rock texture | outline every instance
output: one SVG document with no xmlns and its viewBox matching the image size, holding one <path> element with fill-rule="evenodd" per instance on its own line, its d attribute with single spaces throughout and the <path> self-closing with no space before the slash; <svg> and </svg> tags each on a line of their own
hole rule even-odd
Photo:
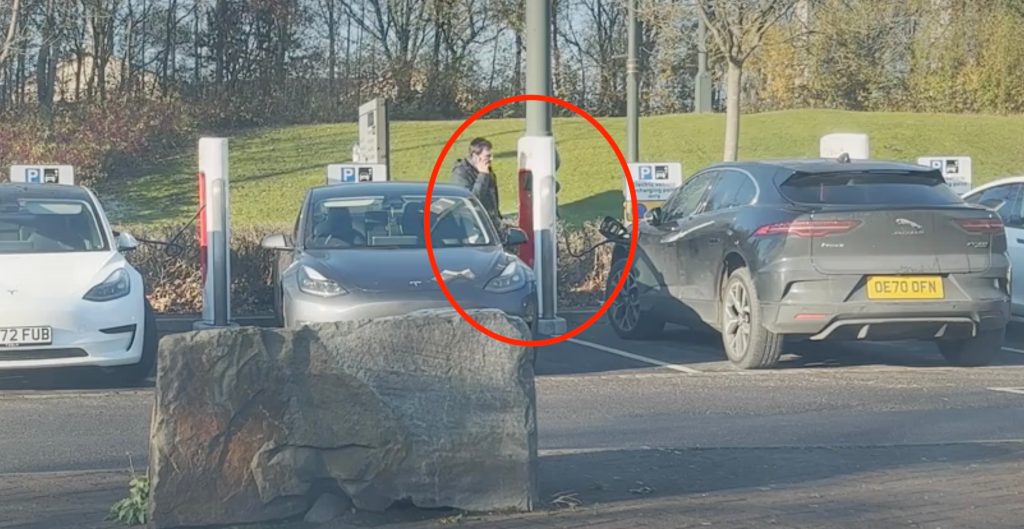
<svg viewBox="0 0 1024 529">
<path fill-rule="evenodd" d="M 536 496 L 536 428 L 532 349 L 508 345 L 481 334 L 453 311 L 444 309 L 358 323 L 325 324 L 294 330 L 247 328 L 203 331 L 167 336 L 161 341 L 155 406 L 150 441 L 151 512 L 155 527 L 162 528 L 265 521 L 301 516 L 326 492 L 344 493 L 357 509 L 384 510 L 394 502 L 407 499 L 421 507 L 449 507 L 467 510 L 532 510 Z M 530 333 L 522 321 L 491 309 L 469 312 L 479 323 L 505 336 L 528 339 Z"/>
<path fill-rule="evenodd" d="M 349 499 L 328 493 L 321 496 L 313 505 L 304 517 L 304 521 L 310 523 L 325 523 L 343 516 L 350 507 Z"/>
</svg>

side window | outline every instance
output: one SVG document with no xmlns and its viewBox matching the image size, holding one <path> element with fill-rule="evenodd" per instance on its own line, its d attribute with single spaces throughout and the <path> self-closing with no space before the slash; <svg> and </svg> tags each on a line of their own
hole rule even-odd
<svg viewBox="0 0 1024 529">
<path fill-rule="evenodd" d="M 1024 218 L 1022 218 L 1022 203 L 1021 190 L 1023 186 L 1020 184 L 1008 184 L 991 188 L 983 192 L 966 197 L 965 201 L 971 204 L 982 204 L 993 201 L 1002 201 L 1003 203 L 996 211 L 1000 216 L 1005 224 L 1012 227 L 1024 227 Z"/>
<path fill-rule="evenodd" d="M 715 182 L 707 202 L 706 211 L 713 211 L 748 204 L 753 199 L 755 192 L 755 187 L 749 176 L 742 172 L 729 170 L 724 172 Z"/>
<path fill-rule="evenodd" d="M 734 206 L 745 206 L 751 204 L 757 194 L 757 186 L 753 179 L 749 177 L 747 177 L 737 192 L 734 201 Z"/>
<path fill-rule="evenodd" d="M 670 203 L 667 203 L 665 209 L 665 221 L 673 221 L 685 218 L 694 213 L 701 203 L 709 186 L 717 175 L 717 171 L 710 171 L 698 175 L 683 184 L 683 185 L 672 198 Z"/>
</svg>

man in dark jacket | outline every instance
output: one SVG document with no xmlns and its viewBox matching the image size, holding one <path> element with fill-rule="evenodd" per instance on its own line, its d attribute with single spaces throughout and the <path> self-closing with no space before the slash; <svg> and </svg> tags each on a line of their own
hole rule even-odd
<svg viewBox="0 0 1024 529">
<path fill-rule="evenodd" d="M 496 177 L 491 169 L 492 151 L 492 144 L 484 138 L 476 138 L 471 141 L 467 158 L 458 160 L 450 175 L 452 183 L 463 186 L 472 192 L 477 198 L 491 217 L 497 229 L 502 232 L 502 218 L 499 207 L 499 198 Z"/>
</svg>

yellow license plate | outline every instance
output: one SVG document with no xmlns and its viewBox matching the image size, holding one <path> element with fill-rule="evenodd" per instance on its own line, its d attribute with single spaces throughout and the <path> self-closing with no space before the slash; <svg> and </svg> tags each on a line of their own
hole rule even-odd
<svg viewBox="0 0 1024 529">
<path fill-rule="evenodd" d="M 927 276 L 873 276 L 867 280 L 867 298 L 874 300 L 934 299 L 944 299 L 943 281 L 941 277 Z"/>
</svg>

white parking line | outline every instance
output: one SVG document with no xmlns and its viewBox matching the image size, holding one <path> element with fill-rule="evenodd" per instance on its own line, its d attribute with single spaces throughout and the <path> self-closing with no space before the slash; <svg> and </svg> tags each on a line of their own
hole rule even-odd
<svg viewBox="0 0 1024 529">
<path fill-rule="evenodd" d="M 1001 348 L 1005 351 L 1020 354 L 1024 354 L 1024 350 L 1004 346 L 1004 347 Z"/>
<path fill-rule="evenodd" d="M 659 360 L 631 353 L 602 345 L 578 339 L 571 338 L 567 341 L 584 346 L 626 358 L 661 367 L 689 374 L 703 374 L 702 371 L 684 366 L 663 362 Z"/>
<path fill-rule="evenodd" d="M 999 392 L 1009 393 L 1013 394 L 1024 395 L 1024 388 L 1019 387 L 1017 388 L 1002 388 L 994 387 L 992 388 L 988 388 L 989 390 Z"/>
</svg>

